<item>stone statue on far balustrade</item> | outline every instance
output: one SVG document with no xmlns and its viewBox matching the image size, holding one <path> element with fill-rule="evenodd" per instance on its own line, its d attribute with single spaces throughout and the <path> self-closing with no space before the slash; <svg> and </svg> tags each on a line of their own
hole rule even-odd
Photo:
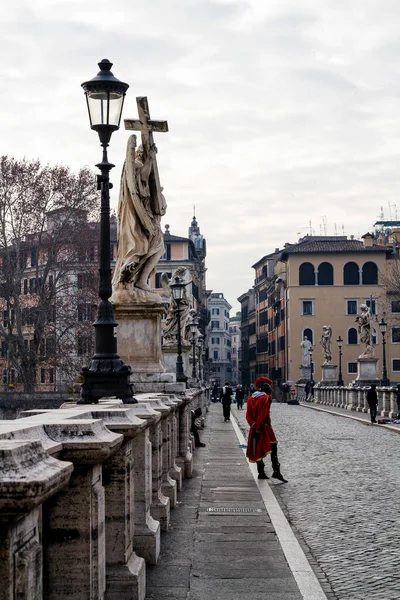
<svg viewBox="0 0 400 600">
<path fill-rule="evenodd" d="M 358 324 L 358 328 L 360 343 L 364 346 L 364 350 L 359 358 L 365 358 L 374 357 L 374 351 L 373 347 L 371 343 L 371 315 L 369 307 L 365 304 L 360 304 L 360 315 L 357 316 L 355 320 Z"/>
<path fill-rule="evenodd" d="M 153 144 L 146 153 L 142 145 L 136 150 L 136 135 L 130 135 L 127 145 L 126 159 L 122 170 L 118 211 L 118 254 L 114 272 L 113 283 L 114 292 L 118 293 L 118 289 L 130 289 L 149 290 L 148 280 L 164 251 L 163 234 L 160 225 L 161 217 L 166 211 L 166 202 L 162 193 L 155 194 L 149 185 L 149 178 L 156 159 L 157 147 Z"/>
<path fill-rule="evenodd" d="M 306 367 L 310 367 L 311 365 L 311 357 L 310 352 L 312 348 L 312 344 L 306 335 L 300 345 L 302 349 L 302 365 L 300 366 Z"/>
<path fill-rule="evenodd" d="M 170 279 L 166 273 L 161 274 L 161 281 L 164 293 L 169 302 L 169 308 L 163 331 L 163 342 L 165 346 L 177 344 L 178 323 L 177 304 L 173 296 L 170 284 L 175 282 L 175 279 L 178 278 L 185 282 L 186 267 L 178 267 L 173 273 Z M 191 322 L 193 314 L 188 298 L 186 287 L 184 287 L 182 299 L 180 303 L 180 321 L 182 340 L 186 341 L 190 341 L 188 331 L 190 331 L 189 323 Z M 186 285 L 191 282 L 189 280 Z"/>
<path fill-rule="evenodd" d="M 324 325 L 323 328 L 323 332 L 320 339 L 320 343 L 323 349 L 324 355 L 324 361 L 323 365 L 327 365 L 331 364 L 332 360 L 331 338 L 332 336 L 332 327 Z"/>
</svg>

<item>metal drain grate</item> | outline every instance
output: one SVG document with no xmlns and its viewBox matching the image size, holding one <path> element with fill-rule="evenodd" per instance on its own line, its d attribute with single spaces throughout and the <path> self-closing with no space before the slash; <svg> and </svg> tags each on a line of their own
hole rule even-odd
<svg viewBox="0 0 400 600">
<path fill-rule="evenodd" d="M 250 514 L 257 515 L 263 513 L 262 509 L 243 508 L 227 507 L 207 507 L 207 513 L 216 515 L 220 514 L 224 515 L 231 514 Z"/>
</svg>

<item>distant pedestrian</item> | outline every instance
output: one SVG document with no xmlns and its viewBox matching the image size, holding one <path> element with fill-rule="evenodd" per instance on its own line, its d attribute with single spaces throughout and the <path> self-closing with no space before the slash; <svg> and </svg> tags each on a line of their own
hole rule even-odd
<svg viewBox="0 0 400 600">
<path fill-rule="evenodd" d="M 310 381 L 310 401 L 313 401 L 314 399 L 314 390 L 315 382 L 312 377 Z"/>
<path fill-rule="evenodd" d="M 377 406 L 378 402 L 377 394 L 376 389 L 376 385 L 374 384 L 373 383 L 367 393 L 367 401 L 369 406 L 371 419 L 371 423 L 376 423 Z"/>
<path fill-rule="evenodd" d="M 240 411 L 241 410 L 243 406 L 243 402 L 245 393 L 242 387 L 243 386 L 239 384 L 236 388 L 236 399 L 237 407 Z"/>
<path fill-rule="evenodd" d="M 258 476 L 259 479 L 269 479 L 265 472 L 265 465 L 263 459 L 267 454 L 271 454 L 271 459 L 273 470 L 272 477 L 278 479 L 284 483 L 288 482 L 281 473 L 280 468 L 280 464 L 278 460 L 277 441 L 274 431 L 271 425 L 270 410 L 272 400 L 271 395 L 271 388 L 272 380 L 265 377 L 258 377 L 255 383 L 256 391 L 247 399 L 247 404 L 246 419 L 250 427 L 247 446 L 247 456 L 250 462 L 255 462 L 257 466 Z"/>
<path fill-rule="evenodd" d="M 250 384 L 249 391 L 250 395 L 251 393 L 252 395 L 255 390 L 255 386 L 252 384 Z"/>
<path fill-rule="evenodd" d="M 397 384 L 396 392 L 397 406 L 398 415 L 397 413 L 397 419 L 400 419 L 400 382 L 399 384 Z"/>
<path fill-rule="evenodd" d="M 304 390 L 305 392 L 305 401 L 310 401 L 310 398 L 311 382 L 308 380 L 307 379 Z"/>
<path fill-rule="evenodd" d="M 283 399 L 284 402 L 287 402 L 290 396 L 290 386 L 287 382 L 285 383 L 284 383 L 282 387 Z"/>
<path fill-rule="evenodd" d="M 223 414 L 225 422 L 230 420 L 230 409 L 232 401 L 233 392 L 232 388 L 229 383 L 230 382 L 225 382 L 225 385 L 222 387 L 220 395 L 223 407 Z"/>
</svg>

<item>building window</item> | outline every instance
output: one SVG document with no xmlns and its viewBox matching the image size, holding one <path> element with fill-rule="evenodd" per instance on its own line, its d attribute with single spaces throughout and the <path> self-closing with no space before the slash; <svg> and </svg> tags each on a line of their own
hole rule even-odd
<svg viewBox="0 0 400 600">
<path fill-rule="evenodd" d="M 392 359 L 392 371 L 395 372 L 400 372 L 400 359 Z"/>
<path fill-rule="evenodd" d="M 391 312 L 392 314 L 396 314 L 400 313 L 400 300 L 392 300 L 391 303 Z"/>
<path fill-rule="evenodd" d="M 376 264 L 372 262 L 366 262 L 363 267 L 362 272 L 362 285 L 374 285 L 378 284 L 378 270 Z"/>
<path fill-rule="evenodd" d="M 310 344 L 314 344 L 314 334 L 312 329 L 310 328 L 306 328 L 303 330 L 302 339 L 303 341 L 307 336 L 307 339 L 312 343 Z"/>
<path fill-rule="evenodd" d="M 313 305 L 313 300 L 302 300 L 302 315 L 305 316 L 311 316 L 314 314 Z"/>
<path fill-rule="evenodd" d="M 350 374 L 357 374 L 358 370 L 358 367 L 357 362 L 348 362 L 347 365 L 347 373 Z"/>
<path fill-rule="evenodd" d="M 25 279 L 23 281 L 23 294 L 26 295 L 28 294 L 28 281 L 29 280 Z"/>
<path fill-rule="evenodd" d="M 218 329 L 220 328 L 220 324 L 219 321 L 211 321 L 211 328 L 214 329 Z"/>
<path fill-rule="evenodd" d="M 54 383 L 54 370 L 55 369 L 51 368 L 49 370 L 49 383 Z"/>
<path fill-rule="evenodd" d="M 343 271 L 343 277 L 344 285 L 359 285 L 360 279 L 359 268 L 357 264 L 353 262 L 350 262 L 345 264 Z"/>
<path fill-rule="evenodd" d="M 358 333 L 356 328 L 349 328 L 347 334 L 347 344 L 351 345 L 354 344 L 358 344 Z"/>
<path fill-rule="evenodd" d="M 78 322 L 92 321 L 94 320 L 95 308 L 95 306 L 91 304 L 87 303 L 81 303 L 83 304 L 78 304 Z"/>
<path fill-rule="evenodd" d="M 45 370 L 46 369 L 42 368 L 40 370 L 40 383 L 43 384 L 46 382 L 45 375 Z"/>
<path fill-rule="evenodd" d="M 315 285 L 315 273 L 314 266 L 310 263 L 302 263 L 299 268 L 299 285 Z"/>
<path fill-rule="evenodd" d="M 318 285 L 333 285 L 333 268 L 331 264 L 327 262 L 324 262 L 319 265 L 318 270 Z"/>
<path fill-rule="evenodd" d="M 357 315 L 358 311 L 358 301 L 356 300 L 347 300 L 346 303 L 346 314 L 349 315 Z"/>
<path fill-rule="evenodd" d="M 219 308 L 212 308 L 212 315 L 219 315 L 220 313 L 220 312 Z"/>
<path fill-rule="evenodd" d="M 92 340 L 90 337 L 86 336 L 79 336 L 77 342 L 77 353 L 79 356 L 86 355 L 91 355 L 93 347 Z"/>
<path fill-rule="evenodd" d="M 218 350 L 214 350 L 213 353 L 213 360 L 218 360 Z"/>
<path fill-rule="evenodd" d="M 392 343 L 396 343 L 394 344 L 400 343 L 400 327 L 392 327 L 391 330 L 391 339 Z"/>
</svg>

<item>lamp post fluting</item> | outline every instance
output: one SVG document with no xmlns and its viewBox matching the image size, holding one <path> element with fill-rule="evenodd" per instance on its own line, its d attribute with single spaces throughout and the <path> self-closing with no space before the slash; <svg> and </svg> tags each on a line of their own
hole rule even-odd
<svg viewBox="0 0 400 600">
<path fill-rule="evenodd" d="M 339 376 L 337 381 L 337 385 L 343 387 L 344 385 L 343 377 L 342 372 L 342 352 L 343 340 L 340 335 L 337 340 L 337 344 L 339 349 Z"/>
<path fill-rule="evenodd" d="M 382 335 L 382 352 L 383 364 L 382 373 L 381 386 L 390 386 L 390 381 L 387 374 L 386 355 L 386 338 L 385 338 L 387 330 L 387 323 L 383 317 L 379 323 L 379 328 Z"/>
<path fill-rule="evenodd" d="M 198 323 L 195 319 L 190 323 L 190 327 L 192 335 L 192 379 L 196 379 L 197 375 L 196 368 L 196 334 L 198 330 Z"/>
<path fill-rule="evenodd" d="M 184 373 L 183 367 L 182 348 L 181 322 L 180 313 L 180 306 L 183 296 L 184 291 L 186 284 L 177 276 L 174 283 L 170 285 L 172 292 L 173 297 L 177 306 L 176 310 L 177 318 L 177 349 L 176 372 L 176 382 L 186 382 L 187 378 Z"/>
<path fill-rule="evenodd" d="M 202 379 L 202 351 L 203 337 L 201 336 L 199 336 L 198 341 L 198 376 L 200 382 Z"/>
<path fill-rule="evenodd" d="M 112 305 L 109 300 L 112 293 L 110 259 L 110 198 L 109 191 L 112 186 L 109 179 L 109 172 L 115 166 L 108 161 L 107 149 L 113 132 L 119 129 L 125 95 L 129 85 L 115 78 L 111 71 L 112 63 L 104 58 L 99 64 L 100 71 L 94 78 L 82 84 L 85 93 L 91 129 L 97 131 L 103 151 L 101 162 L 96 165 L 101 172 L 97 177 L 97 185 L 101 195 L 100 233 L 99 248 L 99 301 L 96 320 L 94 324 L 95 332 L 95 352 L 89 368 L 82 368 L 83 382 L 79 404 L 97 403 L 101 397 L 113 396 L 122 399 L 124 403 L 135 403 L 130 382 L 131 368 L 122 361 L 117 353 L 116 323 Z"/>
</svg>

